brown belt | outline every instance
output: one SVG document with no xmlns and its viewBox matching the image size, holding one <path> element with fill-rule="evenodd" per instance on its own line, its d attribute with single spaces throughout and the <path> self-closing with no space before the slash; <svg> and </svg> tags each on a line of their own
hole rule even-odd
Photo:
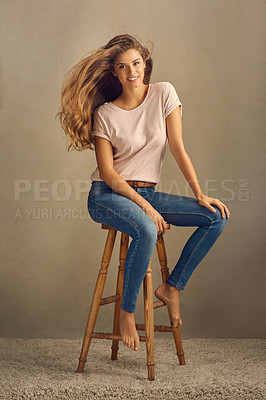
<svg viewBox="0 0 266 400">
<path fill-rule="evenodd" d="M 130 186 L 137 187 L 147 187 L 154 186 L 157 184 L 153 182 L 140 181 L 132 180 L 128 180 L 126 181 Z"/>
</svg>

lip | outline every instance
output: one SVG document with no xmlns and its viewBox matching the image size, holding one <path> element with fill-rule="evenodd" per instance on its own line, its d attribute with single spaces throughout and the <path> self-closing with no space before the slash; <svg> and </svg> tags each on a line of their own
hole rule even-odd
<svg viewBox="0 0 266 400">
<path fill-rule="evenodd" d="M 133 76 L 135 77 L 129 77 L 128 79 L 129 81 L 133 81 L 133 82 L 137 80 L 138 78 L 138 76 Z"/>
</svg>

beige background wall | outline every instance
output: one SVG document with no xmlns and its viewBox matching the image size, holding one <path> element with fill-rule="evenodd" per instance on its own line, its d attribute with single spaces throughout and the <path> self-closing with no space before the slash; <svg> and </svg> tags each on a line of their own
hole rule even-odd
<svg viewBox="0 0 266 400">
<path fill-rule="evenodd" d="M 96 166 L 94 151 L 67 153 L 64 134 L 54 117 L 59 107 L 61 85 L 64 74 L 86 53 L 104 44 L 115 35 L 125 33 L 136 35 L 145 43 L 151 39 L 155 44 L 152 82 L 169 81 L 174 85 L 183 104 L 183 136 L 186 149 L 191 158 L 204 192 L 225 202 L 231 211 L 231 217 L 224 232 L 193 274 L 181 296 L 182 337 L 261 338 L 265 336 L 265 309 L 263 305 L 265 289 L 265 192 L 263 185 L 265 90 L 264 72 L 265 68 L 265 1 L 231 0 L 143 0 L 128 1 L 88 0 L 10 0 L 1 2 L 1 147 L 2 179 L 1 226 L 2 230 L 0 336 L 7 337 L 36 338 L 82 338 L 98 272 L 106 233 L 87 214 L 87 195 L 90 184 L 89 176 Z M 158 189 L 193 196 L 168 149 Z M 195 228 L 172 227 L 165 237 L 170 270 L 175 264 L 186 241 Z M 114 256 L 103 297 L 114 294 L 118 261 L 116 244 Z M 100 330 L 111 329 L 113 304 L 101 308 L 96 328 Z M 161 281 L 156 252 L 153 257 L 153 282 L 155 288 Z M 166 308 L 155 311 L 156 323 L 169 324 Z M 141 288 L 135 315 L 137 323 L 143 319 L 143 301 Z"/>
</svg>

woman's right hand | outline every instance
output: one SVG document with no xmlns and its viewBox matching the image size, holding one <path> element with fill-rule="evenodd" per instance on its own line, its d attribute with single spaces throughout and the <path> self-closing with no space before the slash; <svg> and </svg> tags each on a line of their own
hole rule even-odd
<svg viewBox="0 0 266 400">
<path fill-rule="evenodd" d="M 167 224 L 161 214 L 155 210 L 149 202 L 147 202 L 147 203 L 141 206 L 141 207 L 146 214 L 153 220 L 157 227 L 158 233 L 159 234 L 164 234 L 167 228 Z"/>
</svg>

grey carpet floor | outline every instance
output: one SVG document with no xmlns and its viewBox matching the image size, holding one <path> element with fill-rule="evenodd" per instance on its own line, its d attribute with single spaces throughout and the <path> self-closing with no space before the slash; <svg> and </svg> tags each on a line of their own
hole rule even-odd
<svg viewBox="0 0 266 400">
<path fill-rule="evenodd" d="M 48 339 L 14 339 L 0 338 L 0 356 L 1 360 L 0 371 L 1 382 L 0 391 L 0 399 L 76 399 L 80 400 L 87 399 L 91 400 L 112 399 L 169 399 L 174 400 L 193 399 L 253 400 L 266 399 L 266 389 L 265 385 L 266 369 L 265 349 L 266 340 L 260 339 L 195 339 L 183 340 L 186 362 L 186 366 L 179 366 L 173 339 L 155 338 L 155 371 L 156 381 L 150 382 L 147 378 L 146 355 L 145 343 L 141 342 L 139 351 L 135 352 L 127 348 L 121 341 L 117 361 L 110 360 L 111 348 L 111 341 L 92 339 L 87 361 L 83 375 L 76 373 L 82 340 Z"/>
</svg>

